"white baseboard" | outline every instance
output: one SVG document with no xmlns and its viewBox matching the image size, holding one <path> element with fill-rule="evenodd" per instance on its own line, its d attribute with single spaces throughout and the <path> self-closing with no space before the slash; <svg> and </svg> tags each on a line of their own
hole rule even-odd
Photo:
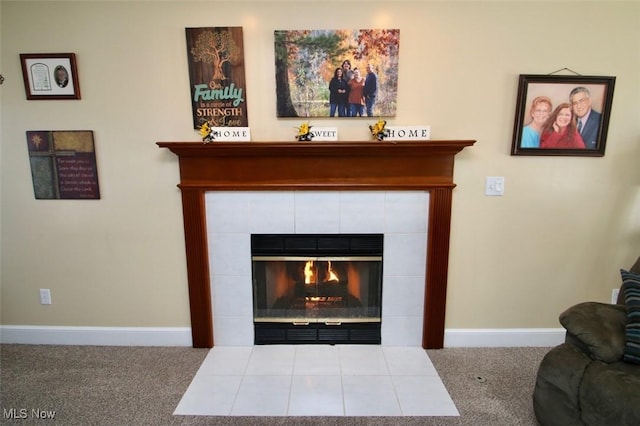
<svg viewBox="0 0 640 426">
<path fill-rule="evenodd" d="M 536 329 L 525 328 L 521 329 L 445 329 L 444 347 L 550 347 L 555 346 L 564 342 L 566 329 L 562 328 L 542 328 Z"/>
<path fill-rule="evenodd" d="M 69 345 L 123 346 L 192 346 L 191 327 L 82 327 L 60 326 L 24 326 L 2 325 L 0 329 L 0 344 L 36 344 Z"/>
<path fill-rule="evenodd" d="M 5 325 L 0 327 L 0 344 L 37 344 L 70 345 L 123 346 L 192 346 L 191 327 L 82 327 L 60 326 L 21 326 Z M 552 347 L 564 342 L 565 330 L 561 328 L 555 329 L 523 329 L 445 329 L 444 347 Z"/>
</svg>

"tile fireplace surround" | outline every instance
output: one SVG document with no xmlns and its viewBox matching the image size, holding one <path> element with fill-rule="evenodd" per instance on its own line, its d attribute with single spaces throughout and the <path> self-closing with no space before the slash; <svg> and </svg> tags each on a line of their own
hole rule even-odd
<svg viewBox="0 0 640 426">
<path fill-rule="evenodd" d="M 253 318 L 250 243 L 250 234 L 309 234 L 384 233 L 382 316 L 381 344 L 392 346 L 421 346 L 426 263 L 426 251 L 429 193 L 414 191 L 375 192 L 365 191 L 342 191 L 320 192 L 315 191 L 241 192 L 206 192 L 207 229 L 210 264 L 214 334 L 218 346 L 240 346 L 253 345 Z"/>
<path fill-rule="evenodd" d="M 410 315 L 398 316 L 397 320 L 405 322 L 407 338 L 412 342 L 421 342 L 423 348 L 441 348 L 443 343 L 452 194 L 454 157 L 465 147 L 473 145 L 475 141 L 462 141 L 273 143 L 269 142 L 229 143 L 157 142 L 161 148 L 168 148 L 179 157 L 185 239 L 193 347 L 214 347 L 214 325 L 221 341 L 215 344 L 237 344 L 224 335 L 231 329 L 223 325 L 231 319 L 215 296 L 228 297 L 227 291 L 213 287 L 213 300 L 211 284 L 222 283 L 222 288 L 247 273 L 223 268 L 232 267 L 218 238 L 239 237 L 229 247 L 247 244 L 246 263 L 250 262 L 247 233 L 221 232 L 225 228 L 208 225 L 238 219 L 241 215 L 215 215 L 225 208 L 223 200 L 242 205 L 241 211 L 263 212 L 262 229 L 249 232 L 277 232 L 268 223 L 281 215 L 273 203 L 278 197 L 287 200 L 284 205 L 291 212 L 287 232 L 332 232 L 351 232 L 343 227 L 369 223 L 368 229 L 360 232 L 385 232 L 385 256 L 392 245 L 404 244 L 403 238 L 415 239 L 411 250 L 426 251 L 426 261 L 417 266 L 421 270 L 426 265 L 426 271 L 416 274 L 415 263 L 410 274 L 393 272 L 395 265 L 385 262 L 384 274 L 393 273 L 395 279 L 414 281 L 416 277 L 423 281 L 424 311 L 421 320 L 416 323 L 407 322 L 415 313 L 415 305 Z M 375 211 L 367 213 L 366 222 L 352 215 L 340 216 L 352 206 L 366 200 L 385 212 L 376 224 L 367 221 L 376 217 Z M 403 229 L 392 218 L 393 210 L 404 204 L 419 215 L 405 220 L 404 225 L 422 220 L 426 224 Z M 320 213 L 309 207 L 318 202 L 325 203 L 332 212 L 314 225 L 307 222 Z M 383 345 L 407 344 L 403 341 L 394 342 L 389 328 L 385 333 L 385 321 L 390 325 L 395 320 L 385 318 L 383 305 Z M 384 301 L 387 290 L 383 281 L 383 304 L 392 303 L 399 295 L 391 295 Z M 270 209 L 260 210 L 260 206 L 248 207 L 253 203 L 266 199 Z M 417 256 L 407 256 L 404 261 L 415 262 Z M 416 294 L 414 284 L 405 288 Z M 214 316 L 212 305 L 222 311 Z M 393 305 L 388 305 L 389 314 L 393 313 Z M 424 241 L 415 243 L 416 235 Z M 241 312 L 248 314 L 246 304 Z"/>
</svg>

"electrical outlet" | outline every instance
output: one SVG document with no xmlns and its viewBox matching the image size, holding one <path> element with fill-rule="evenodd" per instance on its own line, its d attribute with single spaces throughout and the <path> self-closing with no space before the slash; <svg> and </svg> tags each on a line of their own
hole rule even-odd
<svg viewBox="0 0 640 426">
<path fill-rule="evenodd" d="M 612 291 L 611 298 L 611 302 L 612 304 L 616 304 L 617 302 L 619 291 L 619 289 L 618 288 L 614 288 Z"/>
<path fill-rule="evenodd" d="M 44 305 L 49 305 L 52 303 L 51 298 L 51 294 L 50 289 L 40 289 L 40 303 Z"/>
</svg>

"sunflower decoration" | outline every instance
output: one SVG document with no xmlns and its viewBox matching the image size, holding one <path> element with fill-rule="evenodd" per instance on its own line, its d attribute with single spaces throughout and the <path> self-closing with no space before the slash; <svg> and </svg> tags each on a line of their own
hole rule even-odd
<svg viewBox="0 0 640 426">
<path fill-rule="evenodd" d="M 212 130 L 208 122 L 206 122 L 202 124 L 202 125 L 199 132 L 204 143 L 213 142 L 215 133 Z"/>
<path fill-rule="evenodd" d="M 369 125 L 369 128 L 373 137 L 378 141 L 382 141 L 387 134 L 387 130 L 385 128 L 387 122 L 384 120 L 380 119 L 373 125 Z"/>
<path fill-rule="evenodd" d="M 311 141 L 312 139 L 312 135 L 310 132 L 312 126 L 309 125 L 308 122 L 304 122 L 300 126 L 296 128 L 298 131 L 298 133 L 296 137 L 298 141 Z"/>
</svg>

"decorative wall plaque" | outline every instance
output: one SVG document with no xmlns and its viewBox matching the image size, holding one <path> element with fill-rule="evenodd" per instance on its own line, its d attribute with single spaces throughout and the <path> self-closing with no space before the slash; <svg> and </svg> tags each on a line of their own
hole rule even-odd
<svg viewBox="0 0 640 426">
<path fill-rule="evenodd" d="M 199 129 L 206 122 L 212 127 L 248 127 L 247 104 L 247 99 L 244 66 L 243 32 L 241 27 L 207 27 L 205 28 L 186 28 L 187 51 L 191 91 L 194 129 Z"/>
<path fill-rule="evenodd" d="M 35 199 L 100 199 L 94 142 L 92 131 L 27 131 L 27 142 L 33 183 Z"/>
</svg>

